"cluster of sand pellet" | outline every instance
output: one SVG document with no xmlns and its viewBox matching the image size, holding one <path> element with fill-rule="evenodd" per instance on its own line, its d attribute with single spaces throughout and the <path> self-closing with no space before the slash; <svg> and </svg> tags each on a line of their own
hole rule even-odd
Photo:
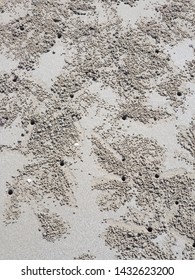
<svg viewBox="0 0 195 280">
<path fill-rule="evenodd" d="M 121 119 L 126 120 L 128 118 L 141 122 L 145 124 L 150 123 L 154 123 L 157 121 L 171 117 L 171 114 L 165 110 L 161 108 L 153 109 L 151 105 L 150 107 L 147 103 L 147 98 L 142 95 L 143 96 L 136 96 L 134 99 L 130 97 L 131 98 L 126 99 L 124 103 L 120 104 L 120 111 L 118 117 L 119 118 L 123 118 Z"/>
<path fill-rule="evenodd" d="M 194 118 L 186 129 L 186 127 L 184 127 L 180 128 L 180 131 L 178 135 L 178 140 L 182 147 L 187 150 L 190 154 L 193 160 L 195 160 L 195 125 Z"/>
<path fill-rule="evenodd" d="M 41 225 L 41 229 L 43 238 L 47 240 L 48 241 L 53 242 L 58 239 L 60 239 L 63 235 L 68 233 L 69 228 L 68 224 L 63 221 L 63 219 L 56 214 L 51 214 L 48 209 L 44 209 L 46 210 L 36 214 Z"/>
<path fill-rule="evenodd" d="M 81 256 L 73 258 L 76 260 L 92 260 L 96 259 L 96 257 L 88 253 L 84 254 L 81 255 Z"/>
</svg>

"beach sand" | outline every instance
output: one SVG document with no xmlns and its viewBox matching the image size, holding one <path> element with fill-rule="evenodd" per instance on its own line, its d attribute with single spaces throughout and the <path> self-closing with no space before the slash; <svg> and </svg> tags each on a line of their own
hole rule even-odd
<svg viewBox="0 0 195 280">
<path fill-rule="evenodd" d="M 33 1 L 16 0 L 4 1 L 0 0 L 0 182 L 0 259 L 141 259 L 195 259 L 195 0 L 94 0 L 54 0 Z"/>
</svg>

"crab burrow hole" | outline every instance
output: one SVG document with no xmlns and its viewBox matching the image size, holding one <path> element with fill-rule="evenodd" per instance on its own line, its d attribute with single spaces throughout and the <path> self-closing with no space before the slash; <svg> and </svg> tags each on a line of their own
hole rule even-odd
<svg viewBox="0 0 195 280">
<path fill-rule="evenodd" d="M 182 94 L 179 90 L 177 93 L 177 97 L 178 95 L 179 97 L 183 95 Z"/>
<path fill-rule="evenodd" d="M 31 125 L 34 125 L 35 124 L 35 120 L 33 119 L 31 119 L 30 122 Z"/>
<path fill-rule="evenodd" d="M 124 183 L 126 180 L 126 176 L 124 175 L 122 175 L 121 179 Z"/>
<path fill-rule="evenodd" d="M 123 120 L 126 120 L 128 116 L 126 115 L 128 114 L 124 114 L 122 117 Z"/>
<path fill-rule="evenodd" d="M 13 190 L 11 189 L 9 189 L 8 192 L 9 195 L 12 195 L 13 194 Z"/>
<path fill-rule="evenodd" d="M 64 160 L 61 160 L 60 162 L 60 166 L 64 166 L 65 163 Z"/>
<path fill-rule="evenodd" d="M 125 161 L 126 159 L 123 155 L 122 157 L 122 161 Z"/>
<path fill-rule="evenodd" d="M 147 228 L 148 232 L 152 232 L 153 230 L 151 226 L 150 226 Z"/>
</svg>

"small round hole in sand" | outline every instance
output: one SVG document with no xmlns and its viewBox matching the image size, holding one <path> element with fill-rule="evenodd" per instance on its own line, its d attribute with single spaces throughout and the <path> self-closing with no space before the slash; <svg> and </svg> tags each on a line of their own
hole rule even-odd
<svg viewBox="0 0 195 280">
<path fill-rule="evenodd" d="M 155 174 L 155 178 L 159 178 L 159 174 Z"/>
<path fill-rule="evenodd" d="M 121 119 L 126 120 L 128 116 L 126 114 L 121 117 L 123 118 Z"/>
<path fill-rule="evenodd" d="M 13 190 L 11 189 L 9 189 L 8 192 L 9 195 L 12 195 L 13 194 Z"/>
<path fill-rule="evenodd" d="M 157 53 L 161 52 L 157 49 L 155 51 L 155 53 L 159 54 Z"/>
<path fill-rule="evenodd" d="M 70 98 L 74 98 L 74 94 L 70 94 Z"/>
<path fill-rule="evenodd" d="M 195 248 L 195 240 L 192 246 Z"/>
<path fill-rule="evenodd" d="M 64 166 L 65 162 L 64 164 L 64 160 L 61 160 L 60 163 L 61 166 Z"/>
<path fill-rule="evenodd" d="M 35 124 L 35 120 L 33 119 L 31 119 L 30 124 L 33 125 Z"/>
<path fill-rule="evenodd" d="M 126 159 L 123 155 L 122 157 L 122 161 L 125 161 Z"/>
<path fill-rule="evenodd" d="M 13 79 L 13 82 L 16 82 L 18 78 L 19 77 L 15 75 Z"/>
<path fill-rule="evenodd" d="M 155 120 L 153 121 L 157 121 L 157 118 L 155 116 L 153 119 Z"/>
<path fill-rule="evenodd" d="M 181 92 L 177 92 L 177 96 L 182 96 L 182 93 Z"/>
<path fill-rule="evenodd" d="M 175 204 L 178 205 L 180 203 L 177 201 L 175 201 Z"/>
<path fill-rule="evenodd" d="M 124 175 L 121 177 L 122 181 L 125 181 L 126 180 L 126 176 Z"/>
<path fill-rule="evenodd" d="M 60 39 L 62 36 L 62 34 L 61 33 L 57 33 L 57 37 Z"/>
<path fill-rule="evenodd" d="M 22 24 L 20 27 L 21 32 L 22 31 L 24 30 L 24 26 Z"/>
<path fill-rule="evenodd" d="M 148 232 L 152 232 L 153 228 L 152 230 L 152 227 L 149 227 L 147 228 Z"/>
</svg>

